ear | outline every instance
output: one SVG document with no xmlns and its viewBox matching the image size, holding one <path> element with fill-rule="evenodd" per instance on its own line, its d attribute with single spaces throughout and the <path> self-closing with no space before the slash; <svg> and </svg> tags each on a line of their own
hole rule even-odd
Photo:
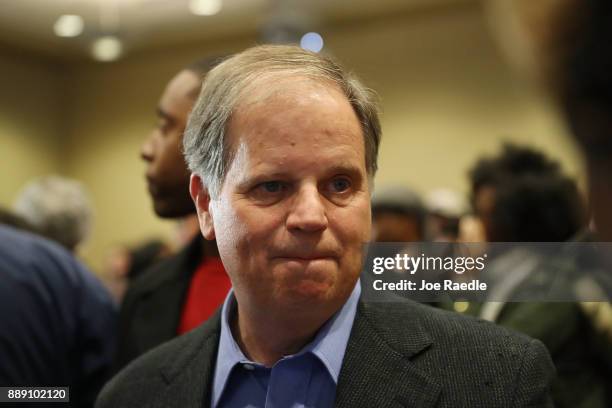
<svg viewBox="0 0 612 408">
<path fill-rule="evenodd" d="M 191 196 L 197 210 L 197 214 L 198 216 L 200 229 L 205 239 L 210 240 L 215 239 L 215 235 L 213 218 L 210 206 L 211 199 L 207 187 L 205 187 L 200 177 L 196 174 L 191 174 L 189 188 Z"/>
</svg>

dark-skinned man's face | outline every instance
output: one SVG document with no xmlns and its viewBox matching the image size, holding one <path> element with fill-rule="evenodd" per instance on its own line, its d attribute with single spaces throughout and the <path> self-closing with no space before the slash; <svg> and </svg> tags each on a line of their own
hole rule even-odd
<svg viewBox="0 0 612 408">
<path fill-rule="evenodd" d="M 157 215 L 163 218 L 176 218 L 196 212 L 189 194 L 189 173 L 182 154 L 182 141 L 187 119 L 195 101 L 195 96 L 201 84 L 199 77 L 193 72 L 184 69 L 172 79 L 167 86 L 161 98 L 157 109 L 158 123 L 141 148 L 141 157 L 147 163 L 146 176 L 149 192 L 153 201 L 153 206 Z"/>
</svg>

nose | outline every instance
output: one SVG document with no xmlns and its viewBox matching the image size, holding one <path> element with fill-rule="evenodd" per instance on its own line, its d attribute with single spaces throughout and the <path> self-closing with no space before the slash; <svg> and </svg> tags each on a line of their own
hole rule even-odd
<svg viewBox="0 0 612 408">
<path fill-rule="evenodd" d="M 296 192 L 290 214 L 288 215 L 286 223 L 288 230 L 308 232 L 314 232 L 321 231 L 327 228 L 328 222 L 324 200 L 326 199 L 320 195 L 317 186 L 305 186 Z"/>
<path fill-rule="evenodd" d="M 153 142 L 154 144 L 155 131 L 153 131 L 146 139 L 142 145 L 140 151 L 140 155 L 141 159 L 147 162 L 151 162 L 153 161 L 154 153 L 154 149 Z"/>
</svg>

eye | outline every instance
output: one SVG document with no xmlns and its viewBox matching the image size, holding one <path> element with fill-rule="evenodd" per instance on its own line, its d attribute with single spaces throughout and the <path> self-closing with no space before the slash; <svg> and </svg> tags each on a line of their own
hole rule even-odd
<svg viewBox="0 0 612 408">
<path fill-rule="evenodd" d="M 269 181 L 267 182 L 261 183 L 258 187 L 262 189 L 264 191 L 268 193 L 275 193 L 280 192 L 282 188 L 282 184 L 278 181 Z"/>
<path fill-rule="evenodd" d="M 325 187 L 325 195 L 329 201 L 337 205 L 343 206 L 350 202 L 355 193 L 354 179 L 344 175 L 342 176 L 335 176 L 327 181 Z"/>
<path fill-rule="evenodd" d="M 350 189 L 351 185 L 351 181 L 349 179 L 342 177 L 344 178 L 336 178 L 331 181 L 331 185 L 330 185 L 332 192 L 337 193 L 342 193 Z"/>
<path fill-rule="evenodd" d="M 249 195 L 253 201 L 261 205 L 270 205 L 282 200 L 282 199 L 289 189 L 289 186 L 286 182 L 273 180 L 262 182 L 256 185 L 250 190 Z"/>
<path fill-rule="evenodd" d="M 157 127 L 160 132 L 160 133 L 164 135 L 168 133 L 170 127 L 170 123 L 167 119 L 163 118 L 159 118 L 157 122 Z"/>
</svg>

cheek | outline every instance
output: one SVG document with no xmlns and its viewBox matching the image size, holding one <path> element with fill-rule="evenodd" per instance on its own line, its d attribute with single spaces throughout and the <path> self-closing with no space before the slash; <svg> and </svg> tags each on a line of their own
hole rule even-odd
<svg viewBox="0 0 612 408">
<path fill-rule="evenodd" d="M 162 141 L 158 148 L 157 159 L 158 165 L 161 169 L 162 175 L 166 178 L 171 178 L 176 172 L 178 158 L 177 157 L 176 147 L 172 143 L 168 141 Z"/>
<path fill-rule="evenodd" d="M 334 230 L 337 231 L 337 236 L 343 247 L 345 254 L 344 259 L 348 262 L 352 263 L 357 262 L 361 263 L 361 256 L 356 257 L 356 254 L 361 254 L 363 249 L 363 244 L 367 243 L 370 239 L 372 225 L 371 224 L 371 214 L 368 200 L 360 205 L 349 209 L 343 209 L 334 220 Z"/>
<path fill-rule="evenodd" d="M 239 218 L 231 206 L 224 200 L 220 201 L 214 199 L 210 204 L 211 216 L 216 240 L 219 253 L 228 271 L 237 268 L 236 264 L 241 258 L 236 254 L 237 250 L 240 245 L 239 241 L 244 233 L 244 228 Z"/>
<path fill-rule="evenodd" d="M 342 215 L 342 224 L 338 227 L 344 231 L 345 240 L 359 243 L 360 245 L 369 241 L 370 239 L 372 227 L 371 212 L 369 202 L 369 200 L 351 208 Z"/>
<path fill-rule="evenodd" d="M 276 228 L 276 218 L 267 211 L 262 211 L 257 208 L 242 206 L 227 202 L 220 202 L 213 205 L 213 219 L 217 241 L 221 255 L 234 258 L 231 262 L 237 268 L 241 265 L 249 264 L 259 260 L 265 253 L 268 244 L 273 238 Z"/>
<path fill-rule="evenodd" d="M 178 141 L 170 142 L 165 147 L 166 151 L 165 153 L 168 158 L 177 171 L 183 173 L 188 172 L 187 166 L 182 152 L 182 139 L 179 138 Z"/>
</svg>

